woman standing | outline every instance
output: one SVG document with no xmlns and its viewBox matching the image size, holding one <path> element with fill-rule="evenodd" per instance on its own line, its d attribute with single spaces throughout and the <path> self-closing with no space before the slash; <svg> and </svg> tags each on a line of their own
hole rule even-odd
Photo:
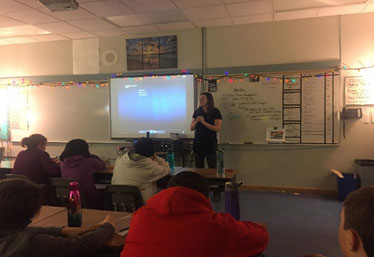
<svg viewBox="0 0 374 257">
<path fill-rule="evenodd" d="M 15 174 L 27 176 L 31 181 L 37 184 L 49 185 L 49 178 L 54 177 L 60 177 L 60 166 L 56 162 L 51 159 L 49 154 L 44 150 L 46 150 L 47 138 L 40 134 L 34 134 L 30 136 L 23 138 L 21 142 L 22 147 L 27 147 L 27 150 L 22 151 L 18 154 L 16 159 L 12 170 L 12 174 Z"/>
<path fill-rule="evenodd" d="M 68 142 L 65 148 L 60 157 L 61 163 L 61 174 L 62 178 L 69 178 L 74 180 L 78 182 L 84 198 L 88 208 L 96 209 L 97 208 L 102 208 L 104 199 L 103 195 L 100 191 L 96 189 L 94 180 L 93 175 L 96 172 L 104 170 L 106 165 L 104 161 L 94 155 L 90 154 L 89 149 L 89 145 L 85 140 L 81 139 L 75 139 Z"/>
<path fill-rule="evenodd" d="M 222 122 L 222 117 L 220 111 L 214 107 L 214 102 L 212 94 L 207 92 L 203 92 L 205 93 L 201 93 L 199 99 L 200 107 L 194 112 L 190 128 L 195 131 L 195 135 L 193 144 L 193 148 L 195 155 L 195 166 L 198 168 L 204 168 L 204 160 L 206 157 L 209 168 L 216 168 L 217 132 L 219 132 L 221 128 Z"/>
</svg>

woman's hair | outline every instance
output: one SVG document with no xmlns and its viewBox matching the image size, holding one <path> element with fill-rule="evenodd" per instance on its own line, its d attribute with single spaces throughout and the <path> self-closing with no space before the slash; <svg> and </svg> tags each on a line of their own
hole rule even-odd
<svg viewBox="0 0 374 257">
<path fill-rule="evenodd" d="M 21 141 L 22 148 L 23 147 L 32 148 L 36 147 L 41 144 L 46 144 L 47 142 L 47 138 L 40 134 L 32 134 L 31 136 L 23 138 Z"/>
<path fill-rule="evenodd" d="M 146 157 L 150 157 L 154 155 L 155 151 L 155 146 L 154 141 L 150 138 L 140 138 L 133 146 L 133 152 L 144 156 Z"/>
<path fill-rule="evenodd" d="M 39 210 L 41 208 L 43 201 L 43 191 L 41 187 L 35 184 L 28 180 L 24 179 L 7 179 L 0 182 L 0 225 L 16 225 L 26 225 Z"/>
<path fill-rule="evenodd" d="M 205 95 L 207 99 L 207 106 L 208 112 L 211 112 L 214 108 L 214 100 L 212 94 L 208 92 L 204 92 L 199 95 Z"/>
<path fill-rule="evenodd" d="M 81 155 L 85 157 L 91 157 L 91 155 L 89 151 L 89 146 L 87 142 L 85 140 L 81 139 L 73 139 L 66 144 L 65 148 L 61 154 L 60 159 L 62 161 L 66 158 L 72 157 L 73 156 L 77 156 Z"/>
</svg>

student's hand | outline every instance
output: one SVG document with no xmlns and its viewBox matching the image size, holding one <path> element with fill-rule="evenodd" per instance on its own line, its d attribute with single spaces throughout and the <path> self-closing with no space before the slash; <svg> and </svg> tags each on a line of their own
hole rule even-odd
<svg viewBox="0 0 374 257">
<path fill-rule="evenodd" d="M 61 230 L 61 234 L 66 237 L 71 238 L 76 238 L 83 234 L 84 234 L 91 231 L 96 230 L 99 226 L 97 225 L 95 225 L 93 226 L 81 228 L 69 227 L 65 227 Z"/>
<path fill-rule="evenodd" d="M 100 226 L 106 223 L 110 223 L 115 229 L 116 219 L 116 217 L 112 214 L 108 214 L 104 220 L 101 222 L 97 224 Z"/>
</svg>

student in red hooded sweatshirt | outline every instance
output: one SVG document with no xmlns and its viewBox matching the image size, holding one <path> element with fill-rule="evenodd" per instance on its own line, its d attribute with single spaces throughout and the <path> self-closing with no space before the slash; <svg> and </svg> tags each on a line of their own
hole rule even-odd
<svg viewBox="0 0 374 257">
<path fill-rule="evenodd" d="M 205 177 L 193 172 L 183 172 L 174 176 L 170 181 L 167 189 L 160 192 L 148 200 L 146 205 L 136 211 L 131 221 L 130 228 L 121 257 L 192 257 L 241 257 L 260 256 L 267 246 L 268 242 L 268 232 L 264 226 L 253 222 L 235 220 L 230 214 L 214 212 L 209 201 L 209 183 Z"/>
</svg>

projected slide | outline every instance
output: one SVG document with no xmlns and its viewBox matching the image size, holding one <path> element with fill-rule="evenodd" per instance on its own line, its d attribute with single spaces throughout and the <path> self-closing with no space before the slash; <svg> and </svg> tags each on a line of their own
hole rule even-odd
<svg viewBox="0 0 374 257">
<path fill-rule="evenodd" d="M 111 112 L 111 132 L 113 138 L 129 138 L 145 136 L 147 131 L 151 133 L 152 137 L 165 138 L 169 138 L 171 133 L 179 133 L 186 137 L 192 137 L 193 135 L 189 128 L 191 119 L 194 109 L 194 90 L 193 75 L 180 75 L 178 76 L 146 77 L 128 78 L 113 78 L 110 80 Z"/>
</svg>

